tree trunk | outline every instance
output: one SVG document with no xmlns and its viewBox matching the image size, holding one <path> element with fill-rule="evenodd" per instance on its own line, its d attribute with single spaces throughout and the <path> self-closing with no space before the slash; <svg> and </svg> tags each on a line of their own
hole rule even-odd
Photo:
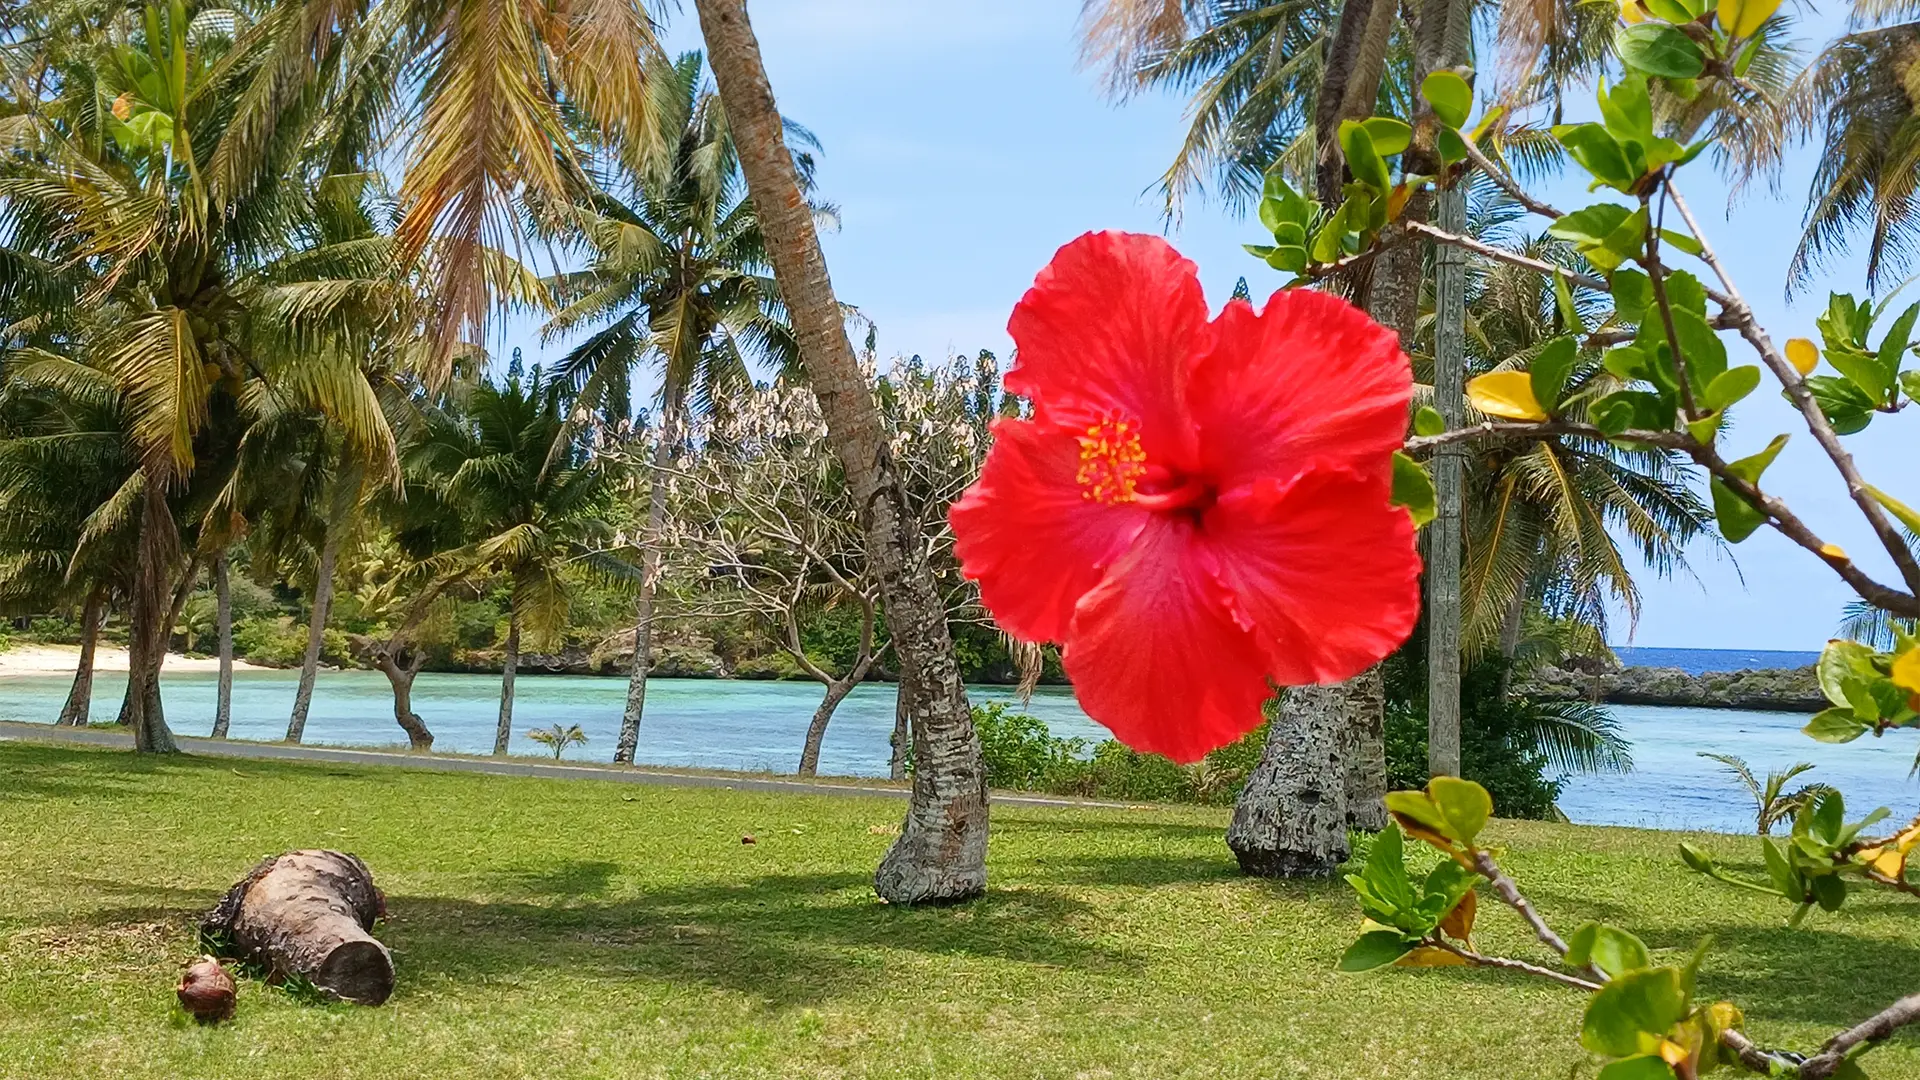
<svg viewBox="0 0 1920 1080">
<path fill-rule="evenodd" d="M 97 588 L 89 593 L 83 605 L 80 654 L 75 676 L 69 695 L 55 723 L 62 726 L 86 727 L 89 720 L 96 648 L 104 606 L 103 589 Z"/>
<path fill-rule="evenodd" d="M 1461 536 L 1465 446 L 1455 444 L 1440 448 L 1432 459 L 1438 513 L 1428 529 L 1427 606 L 1429 689 L 1429 772 L 1433 775 L 1458 775 L 1460 767 L 1460 712 Z M 1434 402 L 1449 429 L 1464 424 L 1465 253 L 1452 245 L 1434 246 L 1435 288 Z M 1469 64 L 1471 9 L 1467 0 L 1421 0 L 1421 13 L 1416 33 L 1416 84 L 1432 72 Z M 1435 220 L 1437 227 L 1456 234 L 1465 228 L 1465 190 L 1457 183 L 1444 189 L 1435 197 Z M 1420 137 L 1430 146 L 1436 122 L 1424 102 L 1417 118 Z"/>
<path fill-rule="evenodd" d="M 227 739 L 230 725 L 233 678 L 233 658 L 232 618 L 228 552 L 223 548 L 215 557 L 213 572 L 216 595 L 216 615 L 219 663 L 215 719 L 210 737 L 217 739 Z"/>
<path fill-rule="evenodd" d="M 906 779 L 911 735 L 910 726 L 910 697 L 905 672 L 901 671 L 896 682 L 896 704 L 894 728 L 890 740 L 890 779 L 897 781 Z"/>
<path fill-rule="evenodd" d="M 150 468 L 145 479 L 140 536 L 131 609 L 129 684 L 124 711 L 133 730 L 136 752 L 177 753 L 180 749 L 165 721 L 159 694 L 159 670 L 164 658 L 171 627 L 168 583 L 179 554 L 178 531 L 165 495 L 167 479 L 159 470 Z"/>
<path fill-rule="evenodd" d="M 318 562 L 308 636 L 299 682 L 285 740 L 296 744 L 301 742 L 310 707 L 333 593 L 334 569 L 343 528 L 327 527 Z"/>
<path fill-rule="evenodd" d="M 516 676 L 519 659 L 521 630 L 518 612 L 512 612 L 510 616 L 509 631 L 505 644 L 501 697 L 496 730 L 496 738 L 492 753 L 496 756 L 507 755 L 511 737 L 511 728 Z"/>
<path fill-rule="evenodd" d="M 1371 832 L 1385 828 L 1389 819 L 1384 802 L 1387 766 L 1384 739 L 1384 677 L 1381 667 L 1377 665 L 1341 685 L 1346 713 L 1346 742 L 1342 749 L 1345 767 L 1344 797 L 1347 827 Z"/>
<path fill-rule="evenodd" d="M 636 608 L 632 664 L 625 707 L 614 759 L 617 764 L 633 764 L 636 758 L 638 734 L 643 716 L 647 681 L 651 665 L 655 594 L 661 564 L 660 537 L 667 510 L 667 486 L 663 474 L 673 461 L 673 442 L 677 435 L 682 404 L 678 390 L 670 388 L 662 413 L 659 444 L 655 447 L 649 486 L 646 546 L 642 555 L 642 575 Z"/>
<path fill-rule="evenodd" d="M 1350 726 L 1345 685 L 1328 687 L 1306 686 L 1288 689 L 1264 746 L 1261 759 L 1248 778 L 1226 835 L 1244 873 L 1265 877 L 1325 877 L 1348 858 L 1345 764 L 1341 759 L 1345 732 Z"/>
<path fill-rule="evenodd" d="M 856 684 L 858 680 L 828 681 L 822 703 L 817 707 L 807 730 L 798 772 L 800 777 L 813 777 L 817 775 L 820 750 L 829 723 L 835 711 Z"/>
<path fill-rule="evenodd" d="M 1497 692 L 1500 699 L 1505 700 L 1511 690 L 1512 669 L 1524 628 L 1524 621 L 1529 599 L 1525 585 L 1515 592 L 1504 616 L 1499 643 L 1499 648 L 1503 663 L 1500 671 Z"/>
<path fill-rule="evenodd" d="M 411 693 L 414 682 L 424 662 L 424 654 L 416 652 L 406 664 L 399 663 L 391 651 L 379 650 L 373 656 L 375 665 L 389 680 L 393 698 L 393 711 L 397 723 L 408 736 L 410 750 L 416 752 L 430 752 L 435 738 L 420 716 L 411 710 Z"/>
<path fill-rule="evenodd" d="M 375 1006 L 388 1000 L 395 983 L 390 952 L 368 932 L 385 913 L 385 901 L 362 860 L 337 851 L 304 850 L 267 858 L 235 885 L 201 924 L 202 936 L 219 943 L 226 954 L 267 968 L 269 983 L 299 976 L 337 999 Z"/>
<path fill-rule="evenodd" d="M 915 767 L 909 808 L 900 836 L 875 872 L 875 891 L 888 902 L 950 902 L 979 896 L 985 889 L 988 807 L 985 771 L 940 598 L 926 562 L 917 524 L 908 512 L 876 404 L 844 329 L 844 314 L 834 294 L 810 209 L 802 196 L 782 125 L 743 0 L 696 0 L 712 66 L 781 291 L 792 318 L 805 367 L 862 518 L 868 556 L 878 578 L 891 638 L 910 692 Z"/>
</svg>

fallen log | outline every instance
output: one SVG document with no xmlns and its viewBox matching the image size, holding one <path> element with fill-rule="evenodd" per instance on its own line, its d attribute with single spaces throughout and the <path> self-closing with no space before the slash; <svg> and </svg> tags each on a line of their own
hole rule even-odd
<svg viewBox="0 0 1920 1080">
<path fill-rule="evenodd" d="M 225 954 L 264 969 L 270 983 L 296 976 L 340 1000 L 369 1005 L 381 1004 L 393 993 L 394 975 L 390 952 L 368 932 L 385 913 L 384 899 L 365 864 L 353 855 L 327 850 L 301 850 L 270 857 L 254 867 L 201 922 L 202 937 Z"/>
</svg>

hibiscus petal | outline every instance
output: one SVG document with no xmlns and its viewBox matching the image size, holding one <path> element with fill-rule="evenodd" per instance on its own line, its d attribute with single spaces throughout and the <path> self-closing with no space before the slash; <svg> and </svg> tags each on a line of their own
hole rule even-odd
<svg viewBox="0 0 1920 1080">
<path fill-rule="evenodd" d="M 1185 407 L 1187 374 L 1205 339 L 1207 308 L 1196 267 L 1159 236 L 1114 232 L 1087 233 L 1060 249 L 1013 311 L 1008 329 L 1016 344 L 1016 362 L 1004 378 L 1006 388 L 1035 402 L 1036 416 L 1083 428 L 1104 416 L 1115 415 L 1140 422 L 1143 445 L 1154 461 L 1174 468 L 1191 464 L 1193 432 Z"/>
<path fill-rule="evenodd" d="M 1267 653 L 1270 673 L 1283 685 L 1325 684 L 1351 678 L 1384 658 L 1409 636 L 1418 617 L 1420 560 L 1415 547 L 1415 530 L 1405 509 L 1389 505 L 1390 472 L 1386 467 L 1366 472 L 1342 468 L 1317 469 L 1285 481 L 1264 481 L 1224 494 L 1204 519 L 1203 534 L 1237 611 L 1252 623 Z"/>
<path fill-rule="evenodd" d="M 1235 621 L 1212 563 L 1189 518 L 1162 515 L 1149 522 L 1132 549 L 1080 603 L 1062 660 L 1082 708 L 1128 746 L 1189 763 L 1245 734 L 1262 722 L 1262 705 L 1270 695 L 1265 660 L 1252 634 Z"/>
<path fill-rule="evenodd" d="M 1322 462 L 1370 462 L 1399 447 L 1405 438 L 1412 385 L 1410 364 L 1400 349 L 1397 336 L 1342 299 L 1316 290 L 1290 290 L 1276 293 L 1258 315 L 1245 300 L 1233 300 L 1208 327 L 1209 343 L 1195 365 L 1189 388 L 1189 406 L 1200 436 L 1201 469 L 1222 491 L 1260 477 L 1283 478 Z"/>
<path fill-rule="evenodd" d="M 1025 641 L 1065 641 L 1077 602 L 1127 550 L 1144 525 L 1148 513 L 1130 504 L 1110 504 L 1088 500 L 1078 479 L 1081 445 L 1073 433 L 1035 422 L 1003 419 L 993 425 L 994 441 L 978 481 L 949 510 L 957 555 L 966 576 L 979 582 L 982 601 L 1005 631 Z"/>
</svg>

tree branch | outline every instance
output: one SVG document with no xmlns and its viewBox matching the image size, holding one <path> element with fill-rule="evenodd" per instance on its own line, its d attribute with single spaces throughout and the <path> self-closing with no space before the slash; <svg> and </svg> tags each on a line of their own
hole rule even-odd
<svg viewBox="0 0 1920 1080">
<path fill-rule="evenodd" d="M 1900 1028 L 1920 1020 L 1920 994 L 1913 994 L 1901 999 L 1867 1020 L 1835 1036 L 1826 1043 L 1819 1054 L 1809 1058 L 1801 1065 L 1799 1073 L 1801 1080 L 1825 1080 L 1843 1063 L 1848 1052 L 1861 1045 L 1882 1042 Z"/>
<path fill-rule="evenodd" d="M 1427 939 L 1426 943 L 1460 957 L 1473 965 L 1517 971 L 1558 982 L 1568 986 L 1590 992 L 1599 990 L 1602 984 L 1516 959 L 1484 955 L 1451 943 L 1436 933 Z"/>
<path fill-rule="evenodd" d="M 1842 444 L 1798 372 L 1778 350 L 1756 320 L 1713 248 L 1709 245 L 1680 193 L 1668 182 L 1667 191 L 1693 236 L 1702 246 L 1701 260 L 1711 268 L 1727 291 L 1715 297 L 1730 322 L 1752 346 L 1781 383 L 1804 418 L 1811 433 L 1843 477 L 1849 493 L 1898 569 L 1910 593 L 1920 594 L 1920 563 L 1870 492 L 1849 451 Z"/>
<path fill-rule="evenodd" d="M 1428 237 L 1436 242 L 1458 247 L 1490 259 L 1533 270 L 1547 276 L 1564 276 L 1570 284 L 1596 291 L 1609 292 L 1611 287 L 1605 280 L 1500 248 L 1475 239 L 1448 232 L 1423 222 L 1409 221 L 1402 224 L 1407 231 Z"/>
</svg>

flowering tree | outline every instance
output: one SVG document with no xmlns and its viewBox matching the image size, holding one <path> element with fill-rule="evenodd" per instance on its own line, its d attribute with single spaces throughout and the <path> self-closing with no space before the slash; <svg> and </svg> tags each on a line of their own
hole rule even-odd
<svg viewBox="0 0 1920 1080">
<path fill-rule="evenodd" d="M 1478 439 L 1533 440 L 1573 436 L 1682 454 L 1708 481 L 1720 535 L 1731 544 L 1770 527 L 1826 565 L 1866 602 L 1897 620 L 1920 617 L 1920 561 L 1901 530 L 1920 531 L 1920 513 L 1868 482 L 1842 440 L 1920 398 L 1920 372 L 1906 368 L 1920 303 L 1877 330 L 1889 308 L 1836 294 L 1818 320 L 1821 342 L 1796 338 L 1781 348 L 1759 324 L 1679 192 L 1675 176 L 1710 145 L 1669 138 L 1687 102 L 1738 100 L 1779 0 L 1634 0 L 1613 45 L 1625 75 L 1599 92 L 1600 121 L 1554 126 L 1552 136 L 1608 199 L 1567 213 L 1528 194 L 1498 161 L 1507 133 L 1499 108 L 1469 128 L 1475 95 L 1458 71 L 1435 71 L 1422 81 L 1421 132 L 1395 116 L 1346 122 L 1338 132 L 1348 180 L 1337 209 L 1297 194 L 1277 172 L 1267 178 L 1260 214 L 1274 241 L 1253 252 L 1306 285 L 1335 276 L 1416 240 L 1534 270 L 1556 286 L 1566 331 L 1521 363 L 1477 377 L 1464 390 L 1476 421 L 1449 427 L 1432 408 L 1417 411 L 1402 453 L 1392 453 L 1351 417 L 1371 406 L 1368 375 L 1401 370 L 1396 354 L 1352 346 L 1354 314 L 1335 304 L 1309 309 L 1295 290 L 1278 293 L 1259 318 L 1289 326 L 1291 312 L 1312 310 L 1313 326 L 1289 342 L 1294 367 L 1261 363 L 1268 340 L 1246 337 L 1178 363 L 1150 397 L 1121 397 L 1114 374 L 1166 364 L 1160 341 L 1083 332 L 1076 353 L 1105 361 L 1103 370 L 1061 368 L 1055 401 L 1091 403 L 1076 472 L 1033 451 L 1053 410 L 1043 397 L 1033 433 L 1004 431 L 976 496 L 1053 506 L 1066 519 L 1069 498 L 1137 513 L 1188 512 L 1185 524 L 1151 523 L 1116 540 L 1092 511 L 1081 511 L 1076 538 L 1098 572 L 1138 574 L 1164 602 L 1153 613 L 1188 640 L 1148 637 L 1132 667 L 1157 669 L 1203 642 L 1208 656 L 1226 657 L 1235 633 L 1272 635 L 1261 614 L 1282 591 L 1270 574 L 1261 597 L 1241 563 L 1300 559 L 1337 537 L 1341 563 L 1401 556 L 1403 540 L 1389 530 L 1355 536 L 1356 496 L 1342 516 L 1322 513 L 1333 494 L 1272 509 L 1306 540 L 1255 552 L 1219 543 L 1159 543 L 1156 530 L 1209 540 L 1239 498 L 1222 482 L 1193 498 L 1183 455 L 1210 431 L 1245 429 L 1207 415 L 1206 380 L 1226 370 L 1242 400 L 1317 403 L 1316 453 L 1347 454 L 1392 477 L 1393 500 L 1423 522 L 1434 515 L 1433 486 L 1416 458 Z M 1395 965 L 1464 964 L 1521 973 L 1591 994 L 1579 1041 L 1607 1060 L 1603 1080 L 1688 1079 L 1721 1067 L 1806 1079 L 1867 1076 L 1861 1056 L 1920 1015 L 1920 994 L 1909 995 L 1804 1053 L 1764 1046 L 1747 1033 L 1737 1004 L 1694 1000 L 1704 946 L 1683 964 L 1655 964 L 1646 945 L 1625 929 L 1591 921 L 1562 936 L 1480 839 L 1493 805 L 1479 784 L 1437 775 L 1424 790 L 1388 795 L 1393 820 L 1351 882 L 1368 923 L 1340 964 L 1349 972 Z M 962 556 L 995 613 L 1027 632 L 1067 640 L 1066 663 L 1093 715 L 1139 745 L 1201 752 L 1256 716 L 1262 694 L 1230 696 L 1231 668 L 1197 716 L 1169 706 L 1144 717 L 1117 693 L 1140 692 L 1138 676 L 1075 657 L 1094 615 L 1107 582 L 1075 598 L 1003 592 L 990 522 L 956 515 Z M 1796 811 L 1788 839 L 1762 839 L 1766 879 L 1749 880 L 1682 844 L 1686 868 L 1785 900 L 1793 927 L 1815 910 L 1836 911 L 1862 886 L 1920 895 L 1905 866 L 1920 837 L 1920 819 L 1886 837 L 1869 835 L 1885 809 L 1850 823 L 1838 793 L 1820 793 Z M 1744 455 L 1726 447 L 1727 415 L 1771 375 L 1825 454 L 1899 577 L 1890 584 L 1856 561 L 1761 483 L 1788 435 Z M 1920 725 L 1920 640 L 1892 621 L 1890 649 L 1837 640 L 1819 662 L 1820 685 L 1833 705 L 1806 725 L 1809 736 L 1833 743 Z M 1483 173 L 1578 250 L 1592 271 L 1566 269 L 1403 215 L 1421 192 L 1454 191 L 1474 172 Z M 1481 886 L 1522 919 L 1552 956 L 1551 964 L 1478 952 L 1472 937 Z M 1319 630 L 1314 645 L 1366 628 L 1368 645 L 1392 648 L 1393 597 L 1361 590 Z M 1164 305 L 1164 292 L 1136 276 L 1106 310 L 1151 313 Z M 1422 880 L 1408 876 L 1405 837 L 1434 846 L 1447 857 Z M 1573 285 L 1611 296 L 1612 312 L 1595 326 L 1571 300 Z M 1316 368 L 1348 364 L 1343 397 L 1320 399 Z M 1405 151 L 1418 144 L 1437 150 L 1431 173 L 1411 169 Z M 1721 331 L 1738 335 L 1759 363 L 1734 364 Z M 1279 681 L 1338 675 L 1273 666 Z M 1194 442 L 1181 406 L 1204 418 Z M 1706 279 L 1676 263 L 1695 258 Z"/>
<path fill-rule="evenodd" d="M 814 776 L 825 732 L 838 705 L 870 673 L 886 647 L 877 634 L 882 599 L 844 474 L 829 444 L 817 400 L 806 388 L 780 384 L 743 394 L 694 426 L 684 462 L 664 467 L 654 458 L 670 492 L 659 539 L 685 610 L 712 616 L 746 615 L 762 625 L 799 669 L 826 689 L 806 732 L 798 772 Z M 980 405 L 995 405 L 990 358 L 929 367 L 916 360 L 898 363 L 888 377 L 873 379 L 897 475 L 931 567 L 951 566 L 952 534 L 946 523 L 946 509 L 978 473 L 987 440 Z M 803 639 L 803 621 L 822 608 L 851 608 L 859 624 L 854 652 L 840 670 L 809 652 Z M 976 594 L 964 578 L 941 578 L 947 609 L 959 618 L 979 612 Z"/>
</svg>

